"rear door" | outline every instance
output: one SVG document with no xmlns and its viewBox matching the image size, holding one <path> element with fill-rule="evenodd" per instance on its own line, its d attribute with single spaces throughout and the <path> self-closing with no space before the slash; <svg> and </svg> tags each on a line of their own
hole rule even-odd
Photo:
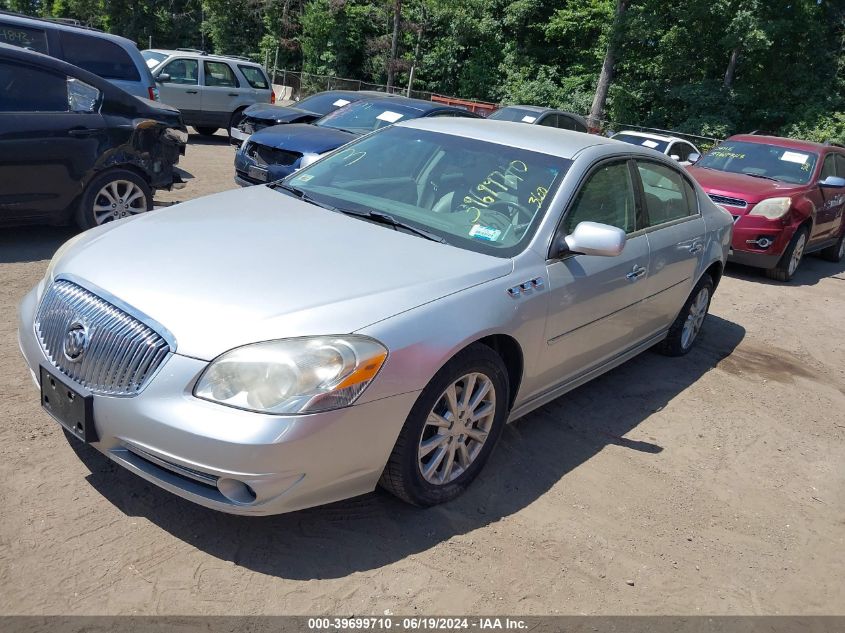
<svg viewBox="0 0 845 633">
<path fill-rule="evenodd" d="M 25 64 L 0 62 L 0 189 L 0 219 L 63 218 L 82 191 L 86 177 L 106 147 L 107 133 L 105 121 L 99 112 L 100 92 L 95 88 L 65 75 Z"/>
<path fill-rule="evenodd" d="M 581 221 L 601 222 L 625 230 L 628 236 L 623 252 L 617 257 L 571 255 L 547 263 L 549 303 L 545 334 L 547 343 L 544 349 L 541 369 L 543 384 L 551 385 L 570 380 L 601 365 L 634 346 L 645 338 L 640 303 L 645 296 L 648 281 L 649 247 L 647 238 L 639 225 L 641 215 L 632 172 L 627 159 L 616 159 L 600 163 L 591 171 L 564 217 L 556 237 L 569 235 Z"/>
<path fill-rule="evenodd" d="M 642 309 L 649 332 L 653 334 L 669 327 L 677 316 L 692 290 L 702 265 L 705 248 L 706 227 L 700 212 L 693 186 L 679 171 L 657 162 L 639 158 L 635 160 L 643 202 L 646 213 L 646 233 L 651 254 L 648 279 L 645 284 L 646 296 Z"/>
<path fill-rule="evenodd" d="M 185 122 L 192 125 L 201 121 L 203 106 L 203 97 L 199 84 L 199 63 L 197 59 L 191 58 L 176 58 L 164 63 L 155 73 L 159 89 L 161 101 L 178 109 L 182 112 Z"/>
<path fill-rule="evenodd" d="M 845 200 L 845 187 L 819 187 L 817 205 L 814 229 L 812 237 L 812 241 L 826 240 L 839 235 L 838 230 L 840 226 Z M 831 175 L 845 178 L 845 157 L 829 151 L 824 157 L 819 178 L 819 183 Z"/>
<path fill-rule="evenodd" d="M 217 60 L 203 60 L 203 102 L 204 118 L 208 123 L 222 127 L 228 127 L 231 115 L 240 103 L 245 100 L 243 93 L 249 93 L 249 87 L 242 88 L 232 68 L 226 62 Z"/>
</svg>

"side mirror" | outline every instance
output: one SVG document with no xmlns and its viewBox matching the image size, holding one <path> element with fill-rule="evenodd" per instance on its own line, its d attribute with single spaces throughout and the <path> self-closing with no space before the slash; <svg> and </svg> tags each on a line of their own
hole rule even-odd
<svg viewBox="0 0 845 633">
<path fill-rule="evenodd" d="M 155 81 L 158 83 L 165 83 L 170 82 L 171 78 L 170 74 L 166 73 L 160 73 L 160 74 L 156 76 Z"/>
<path fill-rule="evenodd" d="M 845 178 L 834 176 L 828 176 L 823 180 L 818 183 L 820 187 L 831 188 L 840 188 L 845 187 Z"/>
<path fill-rule="evenodd" d="M 614 257 L 622 254 L 626 241 L 626 235 L 623 230 L 609 225 L 587 221 L 579 223 L 571 234 L 560 239 L 556 245 L 556 258 L 569 254 L 579 254 L 595 256 Z"/>
<path fill-rule="evenodd" d="M 700 154 L 696 152 L 693 152 L 688 155 L 687 160 L 690 164 L 694 164 L 698 162 L 701 158 Z"/>
</svg>

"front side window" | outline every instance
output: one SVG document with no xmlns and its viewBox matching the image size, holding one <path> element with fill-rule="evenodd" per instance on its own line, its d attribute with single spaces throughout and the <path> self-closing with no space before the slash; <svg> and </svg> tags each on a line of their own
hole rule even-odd
<svg viewBox="0 0 845 633">
<path fill-rule="evenodd" d="M 822 167 L 819 179 L 824 180 L 828 177 L 837 175 L 836 171 L 835 156 L 832 154 L 828 154 L 825 158 Z"/>
<path fill-rule="evenodd" d="M 343 147 L 330 156 L 292 175 L 286 182 L 317 201 L 339 209 L 363 213 L 375 211 L 436 235 L 457 247 L 508 258 L 523 250 L 545 213 L 554 191 L 571 164 L 570 160 L 459 136 L 401 127 L 391 127 Z"/>
<path fill-rule="evenodd" d="M 140 81 L 140 75 L 131 57 L 123 48 L 112 42 L 96 36 L 84 35 L 63 31 L 61 33 L 62 47 L 65 61 L 106 79 L 134 81 Z"/>
<path fill-rule="evenodd" d="M 251 87 L 257 89 L 269 89 L 269 82 L 261 69 L 253 66 L 239 65 L 238 67 Z"/>
<path fill-rule="evenodd" d="M 0 62 L 0 112 L 67 112 L 69 108 L 69 89 L 67 77 L 38 69 L 22 65 Z"/>
<path fill-rule="evenodd" d="M 198 64 L 196 60 L 188 59 L 177 59 L 168 63 L 161 71 L 161 75 L 168 75 L 169 77 L 165 82 L 183 85 L 198 85 Z"/>
<path fill-rule="evenodd" d="M 845 178 L 845 155 L 839 154 L 835 154 L 835 159 L 837 170 L 837 176 Z"/>
<path fill-rule="evenodd" d="M 804 184 L 809 182 L 819 156 L 812 152 L 765 143 L 757 143 L 728 140 L 710 150 L 695 166 L 715 170 L 741 174 L 770 180 L 774 180 L 797 184 Z"/>
<path fill-rule="evenodd" d="M 636 204 L 633 183 L 627 162 L 618 162 L 602 166 L 592 173 L 577 195 L 575 201 L 564 219 L 564 229 L 566 234 L 571 234 L 579 223 L 585 221 L 601 223 L 622 229 L 627 233 L 632 233 L 638 229 Z"/>
<path fill-rule="evenodd" d="M 648 226 L 655 226 L 687 217 L 692 213 L 692 201 L 688 200 L 688 188 L 682 175 L 670 168 L 656 163 L 637 161 L 637 165 L 644 192 L 648 219 Z"/>
<path fill-rule="evenodd" d="M 48 46 L 46 32 L 42 30 L 19 26 L 0 22 L 0 44 L 6 44 L 16 46 L 44 54 L 48 54 Z"/>
<path fill-rule="evenodd" d="M 672 147 L 670 151 L 670 155 L 674 157 L 680 162 L 684 162 L 688 160 L 689 154 L 693 152 L 694 150 L 692 146 L 686 143 L 682 142 L 676 142 Z"/>
<path fill-rule="evenodd" d="M 233 71 L 225 62 L 204 61 L 205 81 L 205 86 L 224 87 L 238 87 L 238 83 Z"/>
<path fill-rule="evenodd" d="M 549 114 L 544 117 L 540 120 L 539 125 L 551 127 L 559 127 L 558 119 L 558 115 L 554 114 Z"/>
<path fill-rule="evenodd" d="M 564 129 L 582 132 L 588 132 L 585 126 L 575 119 L 571 117 L 562 115 L 558 115 L 558 127 Z"/>
</svg>

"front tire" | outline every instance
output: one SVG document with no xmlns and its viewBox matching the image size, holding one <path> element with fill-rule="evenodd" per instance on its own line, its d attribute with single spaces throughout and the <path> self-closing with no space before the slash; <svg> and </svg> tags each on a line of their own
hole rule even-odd
<svg viewBox="0 0 845 633">
<path fill-rule="evenodd" d="M 200 135 L 207 136 L 212 136 L 216 133 L 219 128 L 215 127 L 195 127 L 195 129 Z"/>
<path fill-rule="evenodd" d="M 508 409 L 509 387 L 507 371 L 500 356 L 486 345 L 475 343 L 456 355 L 435 375 L 417 399 L 401 431 L 379 482 L 380 486 L 406 502 L 419 506 L 430 506 L 448 501 L 462 494 L 483 468 L 502 432 Z"/>
<path fill-rule="evenodd" d="M 115 168 L 102 173 L 94 178 L 87 186 L 81 198 L 76 217 L 78 225 L 84 230 L 115 220 L 146 212 L 153 208 L 153 194 L 149 185 L 143 178 L 133 171 L 121 168 Z"/>
<path fill-rule="evenodd" d="M 787 282 L 791 280 L 797 270 L 803 256 L 807 243 L 809 232 L 807 228 L 802 226 L 797 230 L 780 260 L 774 268 L 766 270 L 766 275 L 770 278 L 778 281 Z"/>
<path fill-rule="evenodd" d="M 675 357 L 684 355 L 690 351 L 698 336 L 709 309 L 714 287 L 713 281 L 709 275 L 705 274 L 698 282 L 675 320 L 670 328 L 666 338 L 659 345 L 657 349 L 662 354 Z"/>
</svg>

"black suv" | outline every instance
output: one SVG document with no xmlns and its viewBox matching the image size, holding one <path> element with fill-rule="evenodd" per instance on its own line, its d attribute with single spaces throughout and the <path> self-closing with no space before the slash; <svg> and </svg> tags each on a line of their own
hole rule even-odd
<svg viewBox="0 0 845 633">
<path fill-rule="evenodd" d="M 168 189 L 182 181 L 174 167 L 185 150 L 187 131 L 178 110 L 152 101 L 137 98 L 95 75 L 57 59 L 16 47 L 0 44 L 0 223 L 27 222 L 62 224 L 75 220 L 83 229 L 152 209 L 154 189 Z"/>
</svg>

